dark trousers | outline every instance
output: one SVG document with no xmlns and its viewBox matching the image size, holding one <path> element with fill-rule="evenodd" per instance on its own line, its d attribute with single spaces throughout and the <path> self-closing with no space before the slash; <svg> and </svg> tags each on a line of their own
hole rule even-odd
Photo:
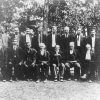
<svg viewBox="0 0 100 100">
<path fill-rule="evenodd" d="M 7 67 L 6 66 L 2 66 L 1 69 L 1 71 L 3 79 L 5 79 L 6 81 L 7 77 Z"/>
<path fill-rule="evenodd" d="M 14 64 L 14 78 L 17 79 L 21 79 L 22 77 L 22 65 L 16 64 Z"/>
<path fill-rule="evenodd" d="M 7 76 L 9 80 L 13 78 L 13 69 L 12 71 L 13 65 L 12 64 L 8 64 L 7 69 Z"/>
<path fill-rule="evenodd" d="M 25 79 L 34 79 L 36 75 L 35 76 L 36 72 L 35 74 L 36 70 L 36 67 L 35 66 L 33 67 L 32 65 L 28 65 L 28 66 L 27 68 L 24 64 L 23 72 Z"/>
<path fill-rule="evenodd" d="M 95 64 L 94 61 L 85 60 L 84 63 L 84 74 L 87 74 L 88 77 L 86 78 L 90 79 L 94 79 L 95 75 L 95 70 L 96 72 L 95 68 Z"/>
<path fill-rule="evenodd" d="M 74 77 L 75 79 L 79 79 L 80 75 L 80 64 L 77 62 L 73 63 L 66 63 L 65 66 L 66 71 L 68 79 L 69 78 L 71 77 L 70 68 L 73 67 L 74 67 Z"/>
</svg>

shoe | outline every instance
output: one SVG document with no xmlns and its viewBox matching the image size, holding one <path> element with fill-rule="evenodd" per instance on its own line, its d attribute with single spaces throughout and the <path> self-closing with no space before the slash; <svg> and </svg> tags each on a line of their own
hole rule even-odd
<svg viewBox="0 0 100 100">
<path fill-rule="evenodd" d="M 60 82 L 63 82 L 63 79 L 61 77 Z"/>
<path fill-rule="evenodd" d="M 68 78 L 70 79 L 66 79 L 69 81 L 71 81 L 71 78 Z"/>
<path fill-rule="evenodd" d="M 10 83 L 11 82 L 14 80 L 10 79 Z"/>
<path fill-rule="evenodd" d="M 32 81 L 32 79 L 29 80 Z"/>
<path fill-rule="evenodd" d="M 84 74 L 85 75 L 81 76 L 82 79 L 86 79 L 86 76 L 88 75 Z"/>
<path fill-rule="evenodd" d="M 57 82 L 59 80 L 55 79 L 54 82 Z"/>
<path fill-rule="evenodd" d="M 74 81 L 77 81 L 77 79 L 74 79 Z"/>
<path fill-rule="evenodd" d="M 94 81 L 90 80 L 89 79 L 89 83 L 92 83 Z"/>
<path fill-rule="evenodd" d="M 30 79 L 27 79 L 27 81 L 30 81 Z"/>
<path fill-rule="evenodd" d="M 41 82 L 40 81 L 39 78 L 36 82 L 37 83 Z"/>
<path fill-rule="evenodd" d="M 6 80 L 3 80 L 3 82 L 6 82 Z"/>
<path fill-rule="evenodd" d="M 47 81 L 47 79 L 45 79 L 44 82 L 45 84 Z"/>
</svg>

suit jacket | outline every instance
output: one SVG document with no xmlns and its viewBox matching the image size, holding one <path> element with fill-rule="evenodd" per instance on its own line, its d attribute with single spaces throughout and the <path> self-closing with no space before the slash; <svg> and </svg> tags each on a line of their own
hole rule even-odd
<svg viewBox="0 0 100 100">
<path fill-rule="evenodd" d="M 49 62 L 50 60 L 50 55 L 48 51 L 45 51 L 45 54 L 43 55 L 40 54 L 40 49 L 37 53 L 37 63 L 42 63 L 40 62 L 45 61 Z"/>
<path fill-rule="evenodd" d="M 25 51 L 20 47 L 18 47 L 18 49 L 17 47 L 15 51 L 13 48 L 12 53 L 13 56 L 12 59 L 13 64 L 17 64 L 25 60 Z"/>
<path fill-rule="evenodd" d="M 31 64 L 36 62 L 36 55 L 37 51 L 34 49 L 32 48 L 28 49 L 27 47 L 26 54 L 26 58 L 25 56 L 26 60 L 26 64 L 28 65 L 32 65 Z"/>
<path fill-rule="evenodd" d="M 66 52 L 65 52 L 64 56 L 65 54 L 64 58 L 65 62 L 68 61 L 79 61 L 79 55 L 80 55 L 76 49 L 74 50 L 73 54 L 70 54 L 70 49 Z"/>
<path fill-rule="evenodd" d="M 25 49 L 26 45 L 26 36 L 25 35 L 21 35 L 20 33 L 19 40 L 19 46 L 23 49 Z"/>
<path fill-rule="evenodd" d="M 47 37 L 47 50 L 49 50 L 49 52 L 52 48 L 52 34 L 49 34 Z M 56 44 L 59 45 L 60 45 L 60 35 L 56 35 Z"/>
<path fill-rule="evenodd" d="M 54 63 L 58 65 L 59 64 L 63 62 L 63 57 L 64 59 L 63 55 L 64 56 L 62 51 L 60 49 L 59 54 L 60 55 L 56 55 L 56 54 L 55 50 L 54 52 L 52 52 L 50 59 L 51 59 L 51 63 Z"/>
<path fill-rule="evenodd" d="M 37 51 L 39 49 L 39 45 L 38 34 L 37 34 L 33 36 L 32 39 L 32 48 L 35 48 Z"/>
</svg>

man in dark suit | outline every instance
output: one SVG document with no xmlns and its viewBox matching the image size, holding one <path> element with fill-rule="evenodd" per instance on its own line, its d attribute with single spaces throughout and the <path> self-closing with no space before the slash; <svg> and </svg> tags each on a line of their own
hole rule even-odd
<svg viewBox="0 0 100 100">
<path fill-rule="evenodd" d="M 26 47 L 26 33 L 25 32 L 21 32 L 19 36 L 19 47 L 20 47 L 24 50 Z"/>
<path fill-rule="evenodd" d="M 67 71 L 68 79 L 69 81 L 71 78 L 70 68 L 74 67 L 74 78 L 75 80 L 79 79 L 80 75 L 80 68 L 81 68 L 78 57 L 79 55 L 76 49 L 75 50 L 75 46 L 74 42 L 70 42 L 69 44 L 69 48 L 68 52 L 65 53 L 65 67 Z M 67 56 L 66 57 L 66 55 L 67 55 Z"/>
<path fill-rule="evenodd" d="M 25 58 L 25 54 L 24 50 L 20 47 L 19 47 L 17 42 L 15 39 L 13 43 L 13 48 L 12 52 L 13 56 L 12 58 L 13 70 L 13 74 L 16 81 L 19 79 L 23 78 L 24 77 L 22 71 L 22 66 Z"/>
<path fill-rule="evenodd" d="M 42 72 L 43 79 L 45 83 L 46 82 L 48 77 L 49 63 L 50 59 L 49 55 L 50 55 L 48 51 L 47 52 L 46 47 L 44 43 L 40 43 L 39 47 L 40 45 L 40 49 L 37 53 L 37 82 L 41 81 L 40 80 L 40 76 Z"/>
<path fill-rule="evenodd" d="M 24 65 L 25 63 L 25 78 L 28 80 L 32 80 L 33 78 L 33 74 L 35 74 L 35 69 L 36 59 L 36 55 L 37 51 L 33 48 L 32 49 L 31 43 L 27 43 L 26 54 L 26 58 L 25 56 L 26 59 Z"/>
<path fill-rule="evenodd" d="M 69 28 L 70 27 L 66 26 L 64 27 L 64 31 L 62 32 L 60 42 L 61 50 L 65 52 L 65 50 L 68 50 L 69 45 L 68 47 L 69 43 Z"/>
<path fill-rule="evenodd" d="M 63 55 L 60 49 L 60 46 L 58 45 L 55 46 L 55 51 L 51 54 L 52 56 L 51 55 L 51 60 L 52 66 L 50 67 L 53 67 L 54 79 L 55 82 L 57 82 L 57 78 L 61 78 L 60 79 L 60 81 L 63 82 L 64 70 L 65 67 L 63 63 Z M 58 77 L 58 73 L 60 76 Z"/>
<path fill-rule="evenodd" d="M 56 45 L 59 45 L 60 39 L 60 35 L 57 34 L 57 26 L 53 26 L 52 29 L 51 35 L 50 33 L 47 37 L 47 50 L 52 51 L 54 51 Z"/>
</svg>

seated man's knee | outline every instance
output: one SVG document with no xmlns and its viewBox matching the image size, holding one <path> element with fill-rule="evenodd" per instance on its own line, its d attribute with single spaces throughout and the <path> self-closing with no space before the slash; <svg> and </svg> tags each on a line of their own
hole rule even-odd
<svg viewBox="0 0 100 100">
<path fill-rule="evenodd" d="M 79 64 L 78 62 L 73 65 L 76 67 L 81 68 L 80 62 Z"/>
<path fill-rule="evenodd" d="M 53 67 L 56 68 L 57 67 L 56 64 L 53 64 Z"/>
<path fill-rule="evenodd" d="M 64 63 L 61 63 L 61 66 L 64 70 L 65 66 Z"/>
<path fill-rule="evenodd" d="M 70 67 L 69 63 L 65 63 L 65 67 L 71 68 Z"/>
</svg>

